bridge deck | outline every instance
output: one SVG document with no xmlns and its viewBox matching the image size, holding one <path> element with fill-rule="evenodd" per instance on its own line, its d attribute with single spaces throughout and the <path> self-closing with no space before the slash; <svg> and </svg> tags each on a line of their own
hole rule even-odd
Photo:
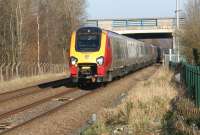
<svg viewBox="0 0 200 135">
<path fill-rule="evenodd" d="M 174 18 L 141 18 L 139 19 L 106 19 L 92 20 L 88 20 L 86 23 L 87 26 L 97 26 L 101 28 L 109 30 L 114 31 L 121 34 L 131 34 L 154 33 L 173 33 L 176 27 L 176 19 Z M 184 20 L 185 19 L 181 18 L 181 22 L 179 23 L 183 24 Z"/>
</svg>

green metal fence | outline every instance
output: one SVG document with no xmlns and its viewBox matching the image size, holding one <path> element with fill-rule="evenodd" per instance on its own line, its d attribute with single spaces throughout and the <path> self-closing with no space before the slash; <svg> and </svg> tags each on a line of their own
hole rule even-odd
<svg viewBox="0 0 200 135">
<path fill-rule="evenodd" d="M 169 65 L 172 70 L 177 71 L 175 70 L 180 70 L 181 75 L 181 79 L 182 83 L 186 86 L 187 90 L 187 91 L 191 97 L 192 96 L 195 100 L 195 104 L 199 107 L 200 107 L 200 68 L 199 66 L 189 65 L 191 64 L 180 63 L 176 63 L 170 62 L 170 64 Z"/>
</svg>

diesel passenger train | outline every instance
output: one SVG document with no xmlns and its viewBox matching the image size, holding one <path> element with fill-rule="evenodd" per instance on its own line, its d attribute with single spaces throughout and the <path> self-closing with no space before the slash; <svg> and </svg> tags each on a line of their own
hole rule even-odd
<svg viewBox="0 0 200 135">
<path fill-rule="evenodd" d="M 72 33 L 71 42 L 69 56 L 70 54 L 70 60 L 69 64 L 71 76 L 73 82 L 94 82 L 92 83 L 99 82 L 97 83 L 103 82 L 107 82 L 112 81 L 113 78 L 125 75 L 132 71 L 139 69 L 156 62 L 158 56 L 157 47 L 151 45 L 145 46 L 143 42 L 134 39 L 106 30 L 96 27 L 83 27 Z"/>
</svg>

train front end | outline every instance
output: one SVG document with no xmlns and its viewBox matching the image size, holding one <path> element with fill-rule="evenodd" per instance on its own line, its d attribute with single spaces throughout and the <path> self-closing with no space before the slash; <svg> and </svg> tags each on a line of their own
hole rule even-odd
<svg viewBox="0 0 200 135">
<path fill-rule="evenodd" d="M 106 66 L 105 57 L 106 51 L 105 53 L 106 43 L 106 32 L 103 32 L 100 28 L 94 27 L 84 27 L 79 29 L 75 32 L 72 35 L 71 43 L 70 48 L 70 60 L 69 64 L 71 75 L 72 80 L 76 83 L 79 82 L 93 82 L 91 83 L 99 82 L 103 82 L 106 72 Z"/>
</svg>

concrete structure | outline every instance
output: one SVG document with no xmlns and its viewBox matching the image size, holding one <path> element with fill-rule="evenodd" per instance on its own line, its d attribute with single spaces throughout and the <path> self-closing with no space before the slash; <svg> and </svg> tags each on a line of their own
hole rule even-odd
<svg viewBox="0 0 200 135">
<path fill-rule="evenodd" d="M 136 35 L 140 36 L 152 38 L 172 38 L 173 36 L 173 34 L 176 28 L 176 18 L 138 18 L 136 19 L 106 19 L 92 20 L 88 20 L 86 23 L 86 25 L 91 26 L 97 26 L 101 28 L 113 31 L 117 33 L 126 35 L 131 36 Z M 183 18 L 181 18 L 179 23 L 183 23 Z"/>
<path fill-rule="evenodd" d="M 171 47 L 175 50 L 176 45 L 175 31 L 177 27 L 177 19 L 172 17 L 168 17 L 166 18 L 139 18 L 119 19 L 102 19 L 86 20 L 88 21 L 84 24 L 87 26 L 97 26 L 104 29 L 113 31 L 117 33 L 125 35 L 129 37 L 132 37 L 136 39 L 142 39 L 140 40 L 151 39 L 171 39 L 172 43 L 172 45 Z M 180 28 L 182 23 L 184 23 L 184 18 L 179 18 Z"/>
</svg>

